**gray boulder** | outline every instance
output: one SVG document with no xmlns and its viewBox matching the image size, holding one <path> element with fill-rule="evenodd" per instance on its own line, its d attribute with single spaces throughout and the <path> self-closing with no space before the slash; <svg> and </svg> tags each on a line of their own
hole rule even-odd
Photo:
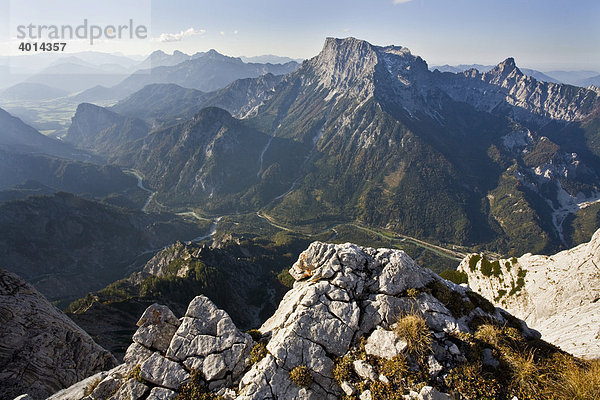
<svg viewBox="0 0 600 400">
<path fill-rule="evenodd" d="M 219 381 L 228 376 L 230 382 L 236 381 L 244 370 L 247 364 L 247 359 L 253 343 L 249 335 L 240 332 L 226 312 L 217 308 L 206 296 L 197 296 L 189 305 L 186 314 L 172 339 L 166 354 L 168 358 L 183 363 L 187 368 L 201 371 L 204 379 L 209 382 Z"/>
<path fill-rule="evenodd" d="M 94 342 L 91 337 L 60 311 L 46 300 L 39 292 L 16 275 L 0 269 L 0 339 L 0 398 L 9 399 L 26 392 L 34 399 L 42 399 L 89 376 L 117 365 L 116 359 L 108 352 Z"/>
</svg>

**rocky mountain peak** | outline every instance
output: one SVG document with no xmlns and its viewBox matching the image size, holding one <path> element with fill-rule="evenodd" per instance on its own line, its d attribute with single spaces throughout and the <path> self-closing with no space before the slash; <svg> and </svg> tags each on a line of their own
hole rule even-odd
<svg viewBox="0 0 600 400">
<path fill-rule="evenodd" d="M 496 70 L 512 72 L 512 70 L 513 70 L 517 68 L 516 63 L 513 57 L 509 57 L 500 63 L 495 67 L 491 70 Z"/>
<path fill-rule="evenodd" d="M 154 50 L 149 56 L 150 58 L 157 57 L 163 57 L 168 55 L 164 52 L 165 51 L 160 50 Z"/>
<path fill-rule="evenodd" d="M 243 62 L 240 58 L 236 57 L 231 57 L 220 53 L 214 49 L 210 49 L 210 50 L 203 54 L 201 58 L 205 59 L 223 61 L 228 61 L 243 64 Z"/>
<path fill-rule="evenodd" d="M 416 76 L 420 73 L 428 73 L 427 63 L 419 57 L 414 56 L 407 48 L 400 46 L 375 46 L 366 41 L 351 37 L 343 39 L 327 38 L 320 54 L 310 60 L 307 65 L 313 69 L 320 85 L 330 90 L 330 96 L 346 94 L 362 99 L 368 98 L 374 94 L 377 80 L 375 76 L 377 71 L 387 75 L 386 83 L 403 88 L 411 86 Z"/>
<path fill-rule="evenodd" d="M 489 71 L 483 74 L 483 80 L 493 84 L 496 84 L 504 86 L 506 85 L 506 81 L 510 80 L 514 82 L 522 79 L 527 78 L 516 65 L 514 58 L 509 57 Z"/>
<path fill-rule="evenodd" d="M 372 93 L 374 68 L 378 61 L 376 53 L 372 45 L 365 41 L 352 38 L 339 39 L 333 38 L 327 38 L 321 52 L 306 64 L 312 68 L 317 78 L 319 85 L 339 93 L 349 92 L 353 95 L 368 95 Z"/>
</svg>

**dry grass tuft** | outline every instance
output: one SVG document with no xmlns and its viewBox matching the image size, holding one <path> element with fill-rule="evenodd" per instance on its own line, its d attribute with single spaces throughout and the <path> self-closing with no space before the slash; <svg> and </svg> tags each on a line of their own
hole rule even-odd
<svg viewBox="0 0 600 400">
<path fill-rule="evenodd" d="M 541 398 L 542 386 L 543 379 L 542 370 L 535 361 L 535 355 L 533 350 L 521 352 L 513 352 L 508 355 L 507 360 L 510 366 L 511 374 L 511 383 L 519 398 L 529 398 L 534 399 Z"/>
<path fill-rule="evenodd" d="M 559 355 L 553 359 L 553 372 L 549 374 L 547 388 L 548 391 L 547 396 L 559 400 L 600 400 L 600 360 L 577 360 L 565 355 Z"/>
<path fill-rule="evenodd" d="M 408 353 L 422 359 L 431 352 L 431 348 L 433 340 L 431 331 L 427 325 L 423 316 L 417 313 L 411 313 L 400 318 L 397 322 L 394 330 L 398 337 L 406 341 L 408 345 L 407 347 Z"/>
<path fill-rule="evenodd" d="M 481 341 L 489 345 L 496 347 L 500 345 L 502 341 L 502 329 L 492 324 L 484 324 L 479 326 L 477 330 L 474 335 L 476 339 Z"/>
</svg>

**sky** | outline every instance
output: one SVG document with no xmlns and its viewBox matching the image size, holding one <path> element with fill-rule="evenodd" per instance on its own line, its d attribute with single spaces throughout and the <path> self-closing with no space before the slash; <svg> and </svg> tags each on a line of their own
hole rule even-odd
<svg viewBox="0 0 600 400">
<path fill-rule="evenodd" d="M 295 58 L 309 58 L 319 53 L 326 37 L 356 37 L 378 45 L 402 45 L 424 58 L 430 65 L 479 63 L 496 64 L 508 57 L 514 57 L 519 66 L 543 70 L 562 69 L 590 69 L 600 71 L 600 4 L 598 0 L 313 0 L 292 1 L 260 0 L 106 0 L 93 2 L 88 0 L 0 0 L 0 56 L 21 54 L 17 46 L 23 41 L 17 38 L 17 25 L 81 25 L 84 19 L 101 27 L 126 23 L 131 20 L 149 29 L 145 39 L 99 39 L 92 45 L 86 39 L 68 40 L 66 51 L 71 52 L 86 50 L 144 55 L 158 49 L 170 52 L 176 49 L 188 53 L 213 49 L 228 55 L 245 56 L 273 54 Z"/>
</svg>

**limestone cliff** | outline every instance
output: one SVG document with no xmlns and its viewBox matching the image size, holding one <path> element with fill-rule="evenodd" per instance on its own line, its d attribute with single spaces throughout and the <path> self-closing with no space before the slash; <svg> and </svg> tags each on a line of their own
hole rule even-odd
<svg viewBox="0 0 600 400">
<path fill-rule="evenodd" d="M 468 255 L 459 266 L 459 270 L 467 274 L 469 287 L 526 322 L 541 333 L 544 339 L 575 355 L 600 358 L 600 274 L 600 231 L 598 229 L 589 242 L 550 256 L 526 254 L 518 258 L 496 260 L 492 262 L 477 254 Z"/>
<path fill-rule="evenodd" d="M 112 355 L 94 342 L 91 337 L 51 304 L 36 290 L 17 276 L 0 268 L 0 399 L 7 400 L 26 392 L 35 399 L 42 399 L 58 390 L 71 385 L 90 375 L 115 366 L 117 362 Z"/>
</svg>

